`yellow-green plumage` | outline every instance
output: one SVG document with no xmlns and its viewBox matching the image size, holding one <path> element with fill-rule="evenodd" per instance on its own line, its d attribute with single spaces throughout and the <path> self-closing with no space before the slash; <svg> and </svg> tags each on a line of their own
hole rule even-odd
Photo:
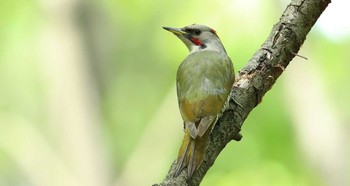
<svg viewBox="0 0 350 186">
<path fill-rule="evenodd" d="M 209 135 L 229 97 L 234 80 L 233 65 L 224 48 L 219 38 L 214 30 L 204 25 L 194 24 L 182 28 L 162 27 L 175 34 L 187 47 L 190 51 L 190 53 L 181 64 L 177 72 L 177 93 L 180 112 L 184 122 L 185 134 L 183 141 L 178 154 L 175 176 L 179 175 L 183 169 L 187 167 L 187 177 L 190 178 L 203 161 L 207 141 Z"/>
<path fill-rule="evenodd" d="M 184 121 L 185 129 L 185 134 L 181 148 L 180 148 L 177 160 L 178 163 L 176 171 L 176 175 L 179 174 L 184 167 L 188 167 L 188 176 L 191 177 L 194 172 L 202 162 L 207 140 L 207 138 L 221 111 L 226 102 L 231 90 L 234 79 L 233 67 L 230 59 L 226 56 L 214 51 L 205 50 L 205 51 L 196 52 L 189 55 L 180 66 L 177 73 L 177 92 L 179 105 L 181 114 Z"/>
</svg>

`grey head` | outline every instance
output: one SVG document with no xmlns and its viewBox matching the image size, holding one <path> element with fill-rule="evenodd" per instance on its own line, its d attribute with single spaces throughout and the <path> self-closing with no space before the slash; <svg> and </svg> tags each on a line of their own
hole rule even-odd
<svg viewBox="0 0 350 186">
<path fill-rule="evenodd" d="M 203 50 L 212 50 L 225 53 L 226 55 L 226 52 L 215 30 L 205 25 L 197 24 L 192 24 L 181 28 L 167 27 L 163 27 L 164 29 L 169 31 L 176 35 L 187 47 L 191 53 Z"/>
</svg>

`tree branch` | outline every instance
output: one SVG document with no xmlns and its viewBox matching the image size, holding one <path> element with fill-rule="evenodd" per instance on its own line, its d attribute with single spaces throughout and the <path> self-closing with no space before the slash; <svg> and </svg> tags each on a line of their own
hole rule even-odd
<svg viewBox="0 0 350 186">
<path fill-rule="evenodd" d="M 332 0 L 292 0 L 283 13 L 278 23 L 274 25 L 269 36 L 262 46 L 253 56 L 247 64 L 238 74 L 232 91 L 232 95 L 230 101 L 230 105 L 219 120 L 212 132 L 208 143 L 204 160 L 191 179 L 187 181 L 187 176 L 186 169 L 176 178 L 173 177 L 174 174 L 175 162 L 174 162 L 162 183 L 153 186 L 176 185 L 184 186 L 187 185 L 195 186 L 199 185 L 209 168 L 213 165 L 216 158 L 227 144 L 232 140 L 240 141 L 241 137 L 239 131 L 244 121 L 255 106 L 259 104 L 267 91 L 269 91 L 277 79 L 288 65 L 291 60 L 296 56 L 300 48 L 305 40 L 307 35 L 316 21 L 331 1 Z"/>
</svg>

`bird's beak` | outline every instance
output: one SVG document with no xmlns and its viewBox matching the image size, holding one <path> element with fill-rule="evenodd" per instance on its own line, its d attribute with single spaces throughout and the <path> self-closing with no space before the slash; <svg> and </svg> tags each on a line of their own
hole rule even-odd
<svg viewBox="0 0 350 186">
<path fill-rule="evenodd" d="M 179 35 L 177 36 L 188 34 L 185 32 L 181 30 L 183 29 L 179 28 L 168 27 L 164 27 L 162 28 L 173 33 L 176 35 Z"/>
</svg>

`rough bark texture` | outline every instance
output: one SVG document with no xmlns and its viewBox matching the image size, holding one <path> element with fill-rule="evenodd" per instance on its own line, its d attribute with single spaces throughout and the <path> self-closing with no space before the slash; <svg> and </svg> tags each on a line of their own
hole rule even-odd
<svg viewBox="0 0 350 186">
<path fill-rule="evenodd" d="M 212 132 L 208 143 L 206 153 L 203 162 L 190 180 L 187 180 L 186 168 L 177 178 L 173 178 L 175 161 L 172 165 L 170 169 L 162 183 L 158 184 L 154 184 L 154 186 L 163 186 L 167 185 L 180 186 L 184 186 L 188 185 L 195 186 L 199 185 L 209 168 L 213 165 L 215 160 L 220 153 L 231 140 L 239 141 L 242 138 L 239 132 L 243 123 L 253 108 L 260 103 L 265 93 L 270 89 L 289 63 L 296 55 L 305 40 L 307 35 L 316 21 L 331 1 L 332 0 L 292 0 L 283 13 L 278 23 L 274 25 L 269 36 L 262 46 L 253 56 L 246 66 L 242 69 L 238 73 L 230 102 L 230 106 L 219 120 Z"/>
</svg>

